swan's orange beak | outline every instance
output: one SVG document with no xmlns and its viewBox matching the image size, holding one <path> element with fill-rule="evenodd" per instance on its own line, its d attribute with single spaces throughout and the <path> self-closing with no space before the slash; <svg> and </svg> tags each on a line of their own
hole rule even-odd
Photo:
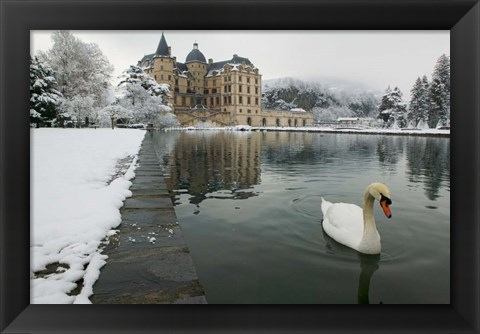
<svg viewBox="0 0 480 334">
<path fill-rule="evenodd" d="M 388 200 L 385 198 L 380 201 L 380 204 L 386 217 L 389 218 L 393 217 L 392 216 L 391 211 L 388 204 Z"/>
</svg>

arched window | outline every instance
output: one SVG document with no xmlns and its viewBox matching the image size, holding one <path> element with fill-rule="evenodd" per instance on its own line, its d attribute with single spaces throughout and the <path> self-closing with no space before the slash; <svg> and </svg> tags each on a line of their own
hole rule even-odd
<svg viewBox="0 0 480 334">
<path fill-rule="evenodd" d="M 278 117 L 276 120 L 276 126 L 279 127 L 280 127 L 280 120 Z"/>
<path fill-rule="evenodd" d="M 267 126 L 267 122 L 266 118 L 263 118 L 262 121 L 262 126 L 265 126 L 263 127 Z"/>
<path fill-rule="evenodd" d="M 306 127 L 306 119 L 303 119 L 303 127 Z"/>
<path fill-rule="evenodd" d="M 247 123 L 250 127 L 252 124 L 252 120 L 249 116 L 247 119 Z"/>
<path fill-rule="evenodd" d="M 297 127 L 298 123 L 297 119 L 295 119 L 294 122 L 294 126 Z"/>
<path fill-rule="evenodd" d="M 288 119 L 288 126 L 291 127 L 291 119 Z"/>
</svg>

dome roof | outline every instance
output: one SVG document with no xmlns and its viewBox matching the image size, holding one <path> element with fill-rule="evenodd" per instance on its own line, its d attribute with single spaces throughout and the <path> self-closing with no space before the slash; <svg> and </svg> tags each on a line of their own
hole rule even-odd
<svg viewBox="0 0 480 334">
<path fill-rule="evenodd" d="M 194 46 L 191 52 L 187 55 L 185 63 L 186 62 L 199 61 L 205 63 L 206 63 L 206 59 L 202 52 L 198 49 L 198 44 L 194 42 Z"/>
</svg>

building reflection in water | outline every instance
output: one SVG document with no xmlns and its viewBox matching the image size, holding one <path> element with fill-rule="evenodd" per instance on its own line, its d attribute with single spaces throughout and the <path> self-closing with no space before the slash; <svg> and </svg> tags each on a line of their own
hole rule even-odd
<svg viewBox="0 0 480 334">
<path fill-rule="evenodd" d="M 187 192 L 191 195 L 190 203 L 199 205 L 205 198 L 230 199 L 243 199 L 258 195 L 250 188 L 260 183 L 260 138 L 248 132 L 193 131 L 191 132 L 181 132 L 176 139 L 172 153 L 169 157 L 164 156 L 163 160 L 170 176 L 166 179 L 168 188 L 178 192 Z"/>
</svg>

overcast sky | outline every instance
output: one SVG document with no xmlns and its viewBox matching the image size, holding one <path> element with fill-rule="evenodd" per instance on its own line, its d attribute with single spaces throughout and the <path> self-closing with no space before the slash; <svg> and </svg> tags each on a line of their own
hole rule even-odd
<svg viewBox="0 0 480 334">
<path fill-rule="evenodd" d="M 375 90 L 384 91 L 388 85 L 399 86 L 407 100 L 410 96 L 410 90 L 416 78 L 425 75 L 430 78 L 437 59 L 443 54 L 450 55 L 450 35 L 448 30 L 436 31 L 270 31 L 164 31 L 167 43 L 172 49 L 172 55 L 177 57 L 177 61 L 184 62 L 187 55 L 192 49 L 194 41 L 199 44 L 199 49 L 207 59 L 211 58 L 215 61 L 229 60 L 235 54 L 248 58 L 260 71 L 264 80 L 285 77 L 293 77 L 303 79 L 310 79 L 330 77 L 361 83 Z M 117 76 L 130 65 L 135 65 L 144 55 L 155 53 L 162 31 L 71 31 L 84 42 L 92 42 L 97 44 L 115 68 L 114 76 Z M 31 54 L 35 54 L 40 50 L 45 51 L 52 47 L 51 31 L 31 31 Z"/>
</svg>

